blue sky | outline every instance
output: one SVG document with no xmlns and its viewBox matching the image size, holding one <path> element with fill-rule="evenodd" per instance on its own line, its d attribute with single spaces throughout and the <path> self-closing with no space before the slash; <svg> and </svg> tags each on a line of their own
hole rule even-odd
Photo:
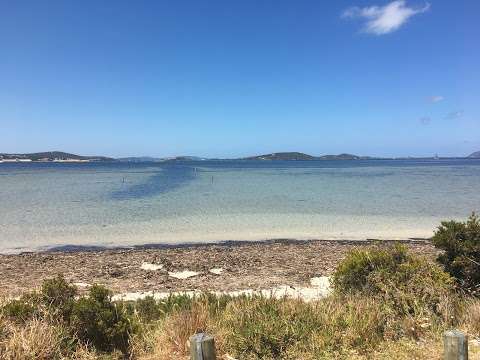
<svg viewBox="0 0 480 360">
<path fill-rule="evenodd" d="M 317 155 L 342 152 L 382 156 L 431 155 L 464 155 L 480 149 L 480 1 L 357 1 L 279 0 L 205 1 L 193 0 L 171 1 L 88 1 L 53 0 L 47 1 L 0 0 L 0 152 L 29 152 L 51 150 L 114 156 L 147 155 L 157 156 L 188 155 L 227 157 L 284 151 L 301 151 Z"/>
</svg>

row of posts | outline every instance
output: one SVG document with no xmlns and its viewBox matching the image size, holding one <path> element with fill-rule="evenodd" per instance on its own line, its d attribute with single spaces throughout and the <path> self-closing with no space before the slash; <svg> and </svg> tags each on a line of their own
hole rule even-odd
<svg viewBox="0 0 480 360">
<path fill-rule="evenodd" d="M 458 330 L 452 330 L 444 333 L 444 360 L 468 360 L 468 335 Z M 191 360 L 216 360 L 215 343 L 213 337 L 204 333 L 200 333 L 193 335 L 190 339 Z"/>
</svg>

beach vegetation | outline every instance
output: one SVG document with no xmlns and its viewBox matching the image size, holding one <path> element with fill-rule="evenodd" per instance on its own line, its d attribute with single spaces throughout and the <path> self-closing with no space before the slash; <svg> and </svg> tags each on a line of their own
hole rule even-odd
<svg viewBox="0 0 480 360">
<path fill-rule="evenodd" d="M 332 277 L 332 283 L 337 294 L 363 295 L 379 299 L 383 307 L 387 309 L 390 316 L 427 317 L 431 320 L 441 317 L 446 322 L 458 309 L 453 278 L 443 270 L 441 266 L 423 257 L 414 255 L 408 252 L 405 246 L 397 244 L 392 246 L 377 246 L 355 249 L 340 263 Z"/>
<path fill-rule="evenodd" d="M 446 271 L 454 278 L 461 289 L 480 298 L 480 219 L 474 212 L 466 222 L 452 221 L 443 221 L 436 231 L 432 239 L 434 245 L 444 252 L 438 257 L 438 261 L 444 266 Z"/>
<path fill-rule="evenodd" d="M 158 321 L 162 315 L 160 305 L 151 295 L 142 299 L 137 300 L 136 304 L 136 308 L 139 317 L 142 321 L 147 323 L 152 322 Z"/>
<path fill-rule="evenodd" d="M 77 294 L 77 288 L 73 285 L 69 284 L 62 275 L 58 275 L 55 277 L 44 281 L 41 288 L 40 294 L 43 304 L 49 308 L 52 315 L 56 317 L 61 317 L 63 320 L 69 322 L 75 301 L 75 297 Z"/>
<path fill-rule="evenodd" d="M 455 327 L 475 336 L 480 336 L 480 299 L 458 291 L 455 279 L 432 259 L 414 255 L 403 246 L 377 244 L 352 250 L 338 266 L 332 277 L 333 293 L 323 299 L 307 302 L 298 299 L 204 294 L 195 296 L 172 295 L 164 299 L 148 297 L 134 301 L 114 301 L 111 291 L 100 285 L 93 285 L 85 296 L 78 296 L 77 289 L 61 276 L 46 280 L 40 290 L 0 304 L 0 359 L 123 359 L 160 360 L 188 358 L 188 338 L 198 332 L 208 332 L 215 337 L 217 352 L 220 358 L 227 354 L 235 359 L 330 359 L 441 358 L 441 336 L 445 329 Z"/>
<path fill-rule="evenodd" d="M 36 312 L 36 307 L 27 301 L 23 298 L 18 299 L 14 299 L 7 302 L 2 308 L 2 315 L 7 318 L 16 322 L 24 323 L 28 320 L 33 318 Z"/>
<path fill-rule="evenodd" d="M 107 289 L 98 285 L 93 285 L 89 291 L 88 296 L 80 298 L 74 303 L 72 313 L 71 320 L 72 326 L 77 337 L 86 343 L 92 344 L 97 350 L 109 352 L 115 350 L 119 350 L 124 353 L 128 353 L 130 336 L 135 332 L 135 321 L 128 315 L 124 304 L 120 302 L 116 303 L 111 300 L 111 292 Z"/>
</svg>

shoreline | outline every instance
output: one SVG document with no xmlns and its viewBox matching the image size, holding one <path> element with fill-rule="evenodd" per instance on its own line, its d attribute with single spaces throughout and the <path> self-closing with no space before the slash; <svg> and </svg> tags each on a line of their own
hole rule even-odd
<svg viewBox="0 0 480 360">
<path fill-rule="evenodd" d="M 378 242 L 389 243 L 416 243 L 429 242 L 430 238 L 415 237 L 402 239 L 398 238 L 387 239 L 379 238 L 353 239 L 314 239 L 292 238 L 277 238 L 253 240 L 231 240 L 192 242 L 189 241 L 176 243 L 172 242 L 125 245 L 110 246 L 104 245 L 80 245 L 72 244 L 45 246 L 40 247 L 36 250 L 34 249 L 23 251 L 16 253 L 4 253 L 0 252 L 0 256 L 5 255 L 19 255 L 43 253 L 64 253 L 87 252 L 117 251 L 136 250 L 163 249 L 178 249 L 217 246 L 235 247 L 239 246 L 257 244 L 275 244 L 279 243 L 292 244 L 297 244 L 320 241 L 335 243 L 352 244 L 362 244 Z"/>
<path fill-rule="evenodd" d="M 131 293 L 165 293 L 194 291 L 213 292 L 231 292 L 285 288 L 309 288 L 312 278 L 329 277 L 337 265 L 351 249 L 370 245 L 375 242 L 383 244 L 403 242 L 411 251 L 434 259 L 440 252 L 426 239 L 384 240 L 310 240 L 274 239 L 265 241 L 227 241 L 220 243 L 182 244 L 159 244 L 112 249 L 58 249 L 54 251 L 32 252 L 18 254 L 0 255 L 0 297 L 14 297 L 39 287 L 43 280 L 62 273 L 68 281 L 78 285 L 80 293 L 85 293 L 91 285 L 95 283 L 104 285 L 112 290 L 115 295 Z"/>
<path fill-rule="evenodd" d="M 265 244 L 281 242 L 285 242 L 298 243 L 316 241 L 325 241 L 345 243 L 351 242 L 358 243 L 375 241 L 390 242 L 402 242 L 429 241 L 430 236 L 425 234 L 418 234 L 415 236 L 382 236 L 374 237 L 348 236 L 344 237 L 336 236 L 329 237 L 313 236 L 284 236 L 277 234 L 271 237 L 258 236 L 256 235 L 250 237 L 241 235 L 236 238 L 225 239 L 219 236 L 211 236 L 209 239 L 204 236 L 199 236 L 196 240 L 191 236 L 174 240 L 170 240 L 139 242 L 141 241 L 129 243 L 121 240 L 116 244 L 110 241 L 102 242 L 94 242 L 86 241 L 82 244 L 78 240 L 70 241 L 66 238 L 63 242 L 54 243 L 46 245 L 6 247 L 0 247 L 0 255 L 17 255 L 37 253 L 75 252 L 90 251 L 125 250 L 164 249 L 175 248 L 200 247 L 212 245 L 231 246 L 240 246 L 244 244 Z"/>
</svg>

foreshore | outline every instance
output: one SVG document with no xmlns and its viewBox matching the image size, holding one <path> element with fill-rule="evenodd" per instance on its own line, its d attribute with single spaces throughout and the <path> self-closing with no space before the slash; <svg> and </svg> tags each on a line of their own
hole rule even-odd
<svg viewBox="0 0 480 360">
<path fill-rule="evenodd" d="M 229 292 L 250 289 L 269 289 L 281 286 L 288 286 L 292 288 L 309 286 L 312 278 L 330 276 L 339 262 L 351 248 L 371 245 L 375 241 L 327 240 L 271 240 L 259 242 L 230 242 L 222 243 L 150 247 L 127 249 L 99 249 L 26 253 L 15 255 L 0 255 L 0 297 L 14 297 L 39 287 L 44 279 L 61 274 L 69 281 L 77 285 L 81 293 L 94 283 L 105 285 L 116 294 L 152 292 L 215 291 Z M 439 253 L 428 240 L 407 240 L 403 241 L 382 241 L 382 243 L 403 242 L 413 252 L 433 258 Z"/>
</svg>

